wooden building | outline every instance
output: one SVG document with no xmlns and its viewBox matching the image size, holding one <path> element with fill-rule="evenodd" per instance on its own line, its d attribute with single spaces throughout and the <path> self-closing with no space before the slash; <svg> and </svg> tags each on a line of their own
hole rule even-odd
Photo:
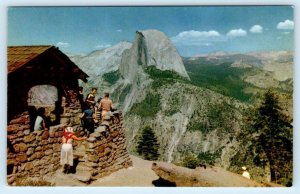
<svg viewBox="0 0 300 194">
<path fill-rule="evenodd" d="M 68 91 L 71 90 L 78 94 L 78 78 L 86 83 L 88 75 L 79 68 L 63 53 L 55 46 L 12 46 L 8 48 L 8 85 L 7 89 L 8 95 L 7 94 L 8 108 L 7 107 L 8 115 L 8 121 L 24 112 L 29 110 L 31 106 L 55 106 L 57 111 L 61 106 L 62 97 L 68 97 Z"/>
</svg>

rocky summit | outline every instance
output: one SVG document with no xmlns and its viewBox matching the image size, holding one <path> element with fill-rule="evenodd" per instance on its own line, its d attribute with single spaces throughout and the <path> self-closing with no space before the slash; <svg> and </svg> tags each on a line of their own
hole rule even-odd
<svg viewBox="0 0 300 194">
<path fill-rule="evenodd" d="M 175 47 L 168 38 L 165 34 L 157 30 L 147 30 L 143 31 L 137 31 L 133 45 L 128 51 L 124 53 L 120 69 L 123 76 L 128 79 L 132 81 L 136 78 L 138 64 L 144 67 L 153 66 L 161 70 L 170 70 L 175 72 L 184 77 L 189 78 L 181 58 L 177 51 Z"/>
</svg>

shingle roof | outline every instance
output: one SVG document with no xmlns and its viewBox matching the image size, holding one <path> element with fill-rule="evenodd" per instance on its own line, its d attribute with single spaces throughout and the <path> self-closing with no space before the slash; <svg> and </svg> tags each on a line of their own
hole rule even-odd
<svg viewBox="0 0 300 194">
<path fill-rule="evenodd" d="M 48 45 L 46 46 L 12 46 L 8 47 L 8 54 L 7 58 L 8 66 L 8 73 L 14 72 L 16 70 L 24 65 L 28 62 L 41 54 L 47 50 L 53 47 L 53 46 Z"/>
</svg>

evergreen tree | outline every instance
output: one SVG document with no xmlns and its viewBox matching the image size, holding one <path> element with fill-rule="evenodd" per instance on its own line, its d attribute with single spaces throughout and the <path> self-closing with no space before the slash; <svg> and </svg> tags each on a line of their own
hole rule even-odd
<svg viewBox="0 0 300 194">
<path fill-rule="evenodd" d="M 138 154 L 142 156 L 143 159 L 150 160 L 157 160 L 159 156 L 158 149 L 159 149 L 159 145 L 157 141 L 157 139 L 154 132 L 153 131 L 149 126 L 146 126 L 146 127 L 142 129 L 142 132 L 137 145 L 137 150 Z"/>
<path fill-rule="evenodd" d="M 271 181 L 290 186 L 292 182 L 292 144 L 293 146 L 292 131 L 291 120 L 288 116 L 283 113 L 282 109 L 279 104 L 278 98 L 272 90 L 268 90 L 265 94 L 262 101 L 260 105 L 251 112 L 251 115 L 248 119 L 247 128 L 246 133 L 240 135 L 244 135 L 244 141 L 248 141 L 248 145 L 250 140 L 250 146 L 248 146 L 248 152 L 248 156 L 253 155 L 253 161 L 256 165 L 260 166 L 264 166 L 268 165 L 270 167 Z"/>
</svg>

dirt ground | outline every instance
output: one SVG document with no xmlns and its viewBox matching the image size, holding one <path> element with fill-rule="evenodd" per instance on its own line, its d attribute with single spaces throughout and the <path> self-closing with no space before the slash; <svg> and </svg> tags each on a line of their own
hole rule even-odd
<svg viewBox="0 0 300 194">
<path fill-rule="evenodd" d="M 144 160 L 134 156 L 130 156 L 132 160 L 133 164 L 133 167 L 130 167 L 126 169 L 122 169 L 106 177 L 104 177 L 93 182 L 90 186 L 142 186 L 153 187 L 152 181 L 159 179 L 159 178 L 151 169 L 152 163 L 154 162 Z"/>
<path fill-rule="evenodd" d="M 51 182 L 56 186 L 107 186 L 111 187 L 115 186 L 118 187 L 122 186 L 127 187 L 151 187 L 158 186 L 158 181 L 161 185 L 161 180 L 155 173 L 151 168 L 153 162 L 142 159 L 131 155 L 133 166 L 126 169 L 122 169 L 107 176 L 94 181 L 89 185 L 81 182 L 77 179 L 75 174 L 63 174 L 61 169 L 52 174 L 47 175 L 44 180 Z M 194 170 L 192 174 L 201 174 L 202 179 L 215 184 L 209 186 L 218 187 L 222 186 L 229 187 L 251 187 L 274 186 L 280 186 L 278 185 L 263 185 L 251 180 L 245 178 L 240 175 L 233 173 L 227 171 L 221 168 L 217 167 L 210 167 L 206 168 L 198 168 Z M 171 186 L 164 183 L 160 186 Z M 165 163 L 166 166 L 171 165 L 166 163 Z"/>
</svg>

